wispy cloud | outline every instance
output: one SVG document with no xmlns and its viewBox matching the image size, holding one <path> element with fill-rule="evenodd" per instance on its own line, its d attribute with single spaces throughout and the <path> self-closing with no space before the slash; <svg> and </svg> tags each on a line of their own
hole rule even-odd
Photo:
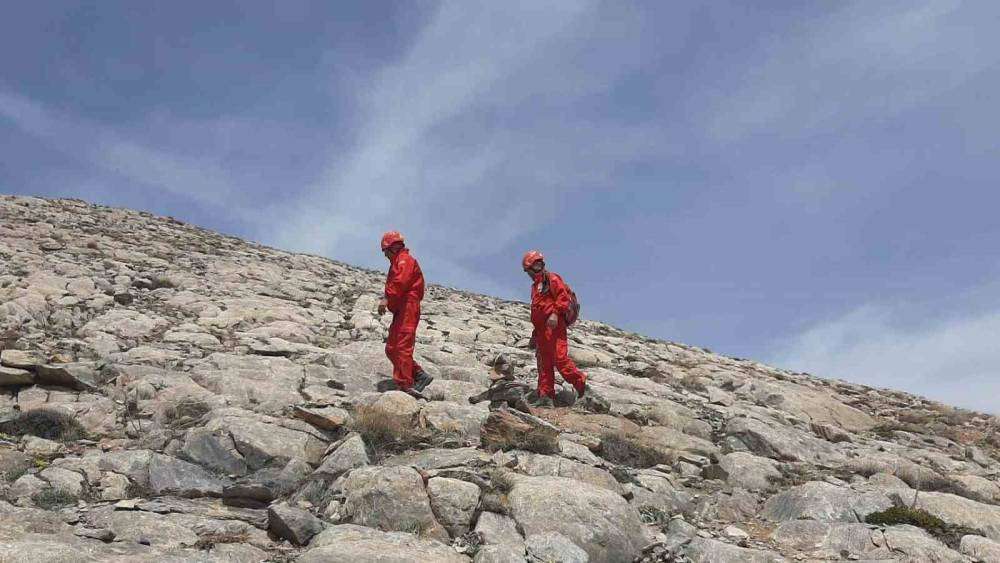
<svg viewBox="0 0 1000 563">
<path fill-rule="evenodd" d="M 758 133 L 776 134 L 786 138 L 870 124 L 871 120 L 883 121 L 927 103 L 983 73 L 994 70 L 998 55 L 982 43 L 988 38 L 976 36 L 976 21 L 982 17 L 974 6 L 955 0 L 927 0 L 920 2 L 842 3 L 823 17 L 809 19 L 763 41 L 763 48 L 750 51 L 743 71 L 737 74 L 738 88 L 715 96 L 703 117 L 704 129 L 711 139 L 721 142 L 737 141 Z"/>
<path fill-rule="evenodd" d="M 669 152 L 664 133 L 652 124 L 632 124 L 584 117 L 573 111 L 578 105 L 613 88 L 618 80 L 639 65 L 638 44 L 626 34 L 637 16 L 623 9 L 609 19 L 597 2 L 536 2 L 529 11 L 512 10 L 506 5 L 487 2 L 444 3 L 399 64 L 380 70 L 357 94 L 364 114 L 358 144 L 346 154 L 334 156 L 325 177 L 288 208 L 287 215 L 294 218 L 277 227 L 274 237 L 278 244 L 370 263 L 379 231 L 393 226 L 434 252 L 426 257 L 449 282 L 466 285 L 474 274 L 462 260 L 491 253 L 554 220 L 565 197 L 607 183 L 618 165 Z M 595 48 L 595 35 L 611 37 Z"/>
<path fill-rule="evenodd" d="M 905 390 L 945 402 L 1000 415 L 1000 347 L 996 344 L 1000 331 L 1000 310 L 988 310 L 929 323 L 916 324 L 903 316 L 903 311 L 885 306 L 865 306 L 841 317 L 817 325 L 779 346 L 771 359 L 775 365 L 806 371 L 817 375 L 835 377 L 875 386 Z"/>
</svg>

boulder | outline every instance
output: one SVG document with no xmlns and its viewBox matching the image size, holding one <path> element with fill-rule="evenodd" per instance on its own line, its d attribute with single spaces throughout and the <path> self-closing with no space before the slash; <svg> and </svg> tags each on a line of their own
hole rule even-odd
<svg viewBox="0 0 1000 563">
<path fill-rule="evenodd" d="M 181 452 L 182 456 L 193 462 L 215 471 L 231 475 L 245 475 L 248 470 L 246 461 L 237 449 L 232 437 L 226 432 L 209 430 L 202 428 L 196 428 L 191 430 L 186 434 Z"/>
<path fill-rule="evenodd" d="M 363 439 L 357 434 L 351 434 L 340 443 L 322 462 L 315 474 L 332 478 L 336 478 L 349 470 L 369 465 L 370 462 Z"/>
<path fill-rule="evenodd" d="M 439 542 L 403 532 L 386 532 L 366 527 L 347 524 L 330 527 L 313 538 L 308 550 L 295 561 L 299 563 L 358 563 L 366 561 L 378 561 L 382 563 L 410 563 L 415 562 L 468 563 L 468 558 L 458 554 L 450 547 Z"/>
<path fill-rule="evenodd" d="M 480 491 L 478 486 L 461 480 L 439 477 L 429 479 L 427 486 L 427 491 L 432 509 L 438 521 L 442 524 L 452 537 L 458 537 L 468 532 L 470 527 L 472 518 L 479 502 Z"/>
<path fill-rule="evenodd" d="M 683 552 L 692 563 L 784 563 L 788 560 L 776 553 L 739 547 L 716 540 L 698 537 L 693 539 L 684 547 Z"/>
<path fill-rule="evenodd" d="M 818 439 L 802 431 L 776 423 L 768 424 L 752 418 L 738 417 L 728 422 L 725 428 L 726 435 L 740 440 L 752 452 L 758 455 L 782 461 L 799 461 L 830 465 L 842 463 L 845 457 L 829 442 Z"/>
<path fill-rule="evenodd" d="M 561 534 L 554 532 L 528 535 L 525 543 L 527 553 L 531 561 L 570 563 L 588 563 L 590 559 L 588 553 Z"/>
<path fill-rule="evenodd" d="M 16 386 L 29 385 L 34 383 L 35 376 L 33 372 L 24 369 L 11 367 L 0 367 L 0 387 Z"/>
<path fill-rule="evenodd" d="M 323 522 L 305 510 L 290 506 L 286 503 L 275 503 L 268 508 L 268 528 L 278 536 L 300 546 L 308 544 L 310 540 L 324 529 Z"/>
<path fill-rule="evenodd" d="M 647 542 L 637 510 L 626 502 L 621 496 L 602 488 L 563 477 L 519 477 L 508 495 L 511 515 L 522 529 L 529 530 L 534 534 L 558 532 L 586 551 L 593 563 L 630 563 Z"/>
<path fill-rule="evenodd" d="M 824 482 L 813 481 L 787 490 L 770 497 L 765 503 L 761 511 L 761 516 L 769 521 L 780 522 L 803 519 L 831 522 L 844 522 L 851 523 L 864 522 L 865 517 L 869 514 L 887 509 L 894 504 L 887 495 L 876 491 L 862 492 Z"/>
<path fill-rule="evenodd" d="M 515 410 L 511 410 L 503 409 L 490 412 L 482 426 L 480 433 L 482 444 L 489 451 L 520 449 L 544 454 L 560 452 L 559 437 L 559 429 L 545 421 L 532 415 Z"/>
<path fill-rule="evenodd" d="M 221 497 L 224 486 L 231 484 L 229 480 L 216 477 L 198 466 L 166 455 L 154 454 L 149 462 L 149 482 L 152 492 L 157 495 L 163 495 L 168 494 L 192 498 L 206 496 Z"/>
<path fill-rule="evenodd" d="M 730 485 L 752 491 L 771 491 L 776 489 L 776 483 L 783 477 L 778 468 L 778 463 L 770 459 L 761 457 L 745 452 L 734 452 L 721 457 L 717 466 L 706 466 L 703 471 L 703 476 L 710 479 L 719 479 L 724 480 Z"/>
<path fill-rule="evenodd" d="M 917 496 L 915 508 L 922 509 L 939 518 L 948 524 L 965 527 L 982 532 L 987 537 L 996 541 L 1000 541 L 1000 507 L 992 505 L 987 505 L 962 497 L 947 493 L 922 491 Z M 913 502 L 913 495 L 899 491 L 892 491 L 888 493 L 898 504 L 908 506 Z"/>
<path fill-rule="evenodd" d="M 367 467 L 353 470 L 343 481 L 342 487 L 345 497 L 344 513 L 353 523 L 385 530 L 419 532 L 422 536 L 448 541 L 448 533 L 435 518 L 421 475 L 411 467 Z"/>
<path fill-rule="evenodd" d="M 974 535 L 966 535 L 961 538 L 959 550 L 962 554 L 979 559 L 981 561 L 1000 561 L 1000 544 L 990 539 Z"/>
<path fill-rule="evenodd" d="M 501 545 L 523 556 L 525 549 L 524 539 L 517 528 L 517 523 L 510 517 L 492 512 L 485 511 L 480 514 L 474 531 L 481 535 L 484 545 Z"/>
</svg>

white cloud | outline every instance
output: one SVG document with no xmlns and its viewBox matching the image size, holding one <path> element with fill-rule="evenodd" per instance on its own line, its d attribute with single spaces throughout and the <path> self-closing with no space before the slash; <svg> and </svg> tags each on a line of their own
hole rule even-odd
<svg viewBox="0 0 1000 563">
<path fill-rule="evenodd" d="M 954 0 L 926 0 L 919 2 L 863 2 L 840 5 L 823 17 L 809 20 L 765 39 L 762 48 L 749 51 L 735 89 L 716 95 L 702 118 L 707 137 L 722 143 L 736 141 L 765 132 L 787 138 L 802 134 L 857 125 L 866 125 L 933 102 L 938 97 L 995 68 L 999 59 L 996 40 L 971 33 L 984 18 L 975 5 Z"/>
<path fill-rule="evenodd" d="M 984 311 L 921 325 L 914 325 L 903 318 L 903 311 L 883 306 L 865 306 L 841 317 L 815 326 L 778 346 L 770 362 L 782 367 L 810 372 L 816 375 L 840 378 L 873 386 L 905 390 L 947 403 L 1000 415 L 1000 350 L 1000 310 Z"/>
<path fill-rule="evenodd" d="M 609 181 L 617 165 L 669 152 L 664 132 L 651 123 L 625 124 L 611 120 L 595 122 L 573 112 L 574 105 L 612 88 L 620 77 L 641 64 L 637 38 L 628 34 L 638 16 L 620 8 L 612 19 L 597 2 L 535 2 L 526 10 L 512 10 L 508 4 L 488 2 L 444 3 L 399 64 L 378 71 L 359 91 L 362 124 L 355 149 L 333 157 L 327 174 L 309 191 L 290 203 L 271 237 L 278 245 L 334 256 L 353 262 L 378 264 L 377 238 L 384 229 L 396 228 L 410 238 L 427 263 L 449 264 L 447 272 L 434 272 L 440 281 L 485 290 L 470 268 L 462 265 L 471 257 L 497 252 L 527 233 L 544 226 L 560 213 L 563 201 L 578 192 Z"/>
</svg>

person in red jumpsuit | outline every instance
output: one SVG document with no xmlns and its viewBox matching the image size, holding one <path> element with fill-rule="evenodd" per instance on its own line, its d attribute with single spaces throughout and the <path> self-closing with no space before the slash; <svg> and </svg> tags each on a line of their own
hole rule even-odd
<svg viewBox="0 0 1000 563">
<path fill-rule="evenodd" d="M 393 316 L 385 349 L 385 353 L 393 365 L 393 378 L 398 389 L 406 392 L 415 391 L 419 394 L 433 379 L 413 359 L 416 330 L 420 319 L 420 305 L 424 295 L 424 278 L 419 265 L 406 248 L 401 233 L 394 231 L 384 233 L 381 242 L 381 247 L 384 254 L 390 262 L 383 298 L 379 304 L 378 310 L 380 315 L 388 311 L 392 312 Z"/>
<path fill-rule="evenodd" d="M 522 261 L 523 269 L 533 281 L 531 296 L 531 319 L 534 329 L 529 346 L 536 348 L 536 354 L 538 373 L 537 401 L 534 406 L 552 406 L 555 395 L 554 386 L 554 368 L 558 369 L 564 380 L 573 385 L 579 397 L 583 397 L 586 391 L 586 375 L 578 369 L 568 354 L 567 326 L 565 316 L 571 302 L 567 286 L 559 275 L 546 270 L 543 255 L 537 251 L 528 251 Z"/>
</svg>

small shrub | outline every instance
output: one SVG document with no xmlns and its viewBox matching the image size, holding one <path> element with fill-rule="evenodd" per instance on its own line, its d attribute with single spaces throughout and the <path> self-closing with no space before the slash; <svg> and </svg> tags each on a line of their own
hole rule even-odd
<svg viewBox="0 0 1000 563">
<path fill-rule="evenodd" d="M 880 526 L 909 525 L 920 527 L 952 549 L 957 549 L 963 536 L 968 535 L 983 535 L 979 531 L 965 527 L 951 525 L 922 509 L 902 506 L 895 506 L 885 510 L 870 514 L 865 519 L 866 523 Z"/>
<path fill-rule="evenodd" d="M 600 456 L 609 462 L 636 468 L 646 468 L 661 464 L 669 464 L 673 461 L 668 454 L 640 443 L 636 437 L 622 432 L 605 433 L 601 439 Z"/>
<path fill-rule="evenodd" d="M 48 488 L 32 495 L 32 500 L 37 507 L 46 510 L 50 510 L 76 504 L 77 497 L 64 490 L 55 488 Z"/>
<path fill-rule="evenodd" d="M 511 477 L 511 472 L 498 468 L 496 468 L 491 471 L 489 476 L 491 485 L 496 492 L 505 495 L 510 493 L 514 485 L 513 479 Z"/>
<path fill-rule="evenodd" d="M 237 533 L 233 532 L 217 532 L 199 536 L 198 540 L 194 545 L 194 549 L 208 550 L 218 544 L 246 543 L 250 540 L 249 535 L 244 532 Z"/>
<path fill-rule="evenodd" d="M 670 515 L 659 508 L 651 506 L 641 506 L 638 511 L 639 511 L 641 521 L 645 524 L 666 525 L 670 519 Z"/>
<path fill-rule="evenodd" d="M 389 414 L 377 409 L 358 409 L 354 414 L 351 426 L 362 437 L 366 444 L 372 451 L 375 460 L 379 461 L 390 455 L 403 451 L 421 442 L 425 437 L 423 430 L 408 423 L 400 417 Z"/>
<path fill-rule="evenodd" d="M 168 404 L 163 411 L 163 416 L 165 425 L 173 429 L 181 430 L 190 428 L 199 425 L 206 414 L 212 410 L 212 406 L 205 401 L 193 398 L 188 398 Z"/>
<path fill-rule="evenodd" d="M 41 408 L 25 411 L 16 419 L 3 423 L 0 427 L 1 432 L 15 436 L 30 435 L 45 439 L 66 442 L 70 442 L 86 438 L 88 435 L 86 430 L 73 415 L 58 410 Z"/>
<path fill-rule="evenodd" d="M 18 465 L 0 473 L 0 481 L 8 483 L 12 483 L 27 473 L 30 467 L 26 465 Z"/>
</svg>

